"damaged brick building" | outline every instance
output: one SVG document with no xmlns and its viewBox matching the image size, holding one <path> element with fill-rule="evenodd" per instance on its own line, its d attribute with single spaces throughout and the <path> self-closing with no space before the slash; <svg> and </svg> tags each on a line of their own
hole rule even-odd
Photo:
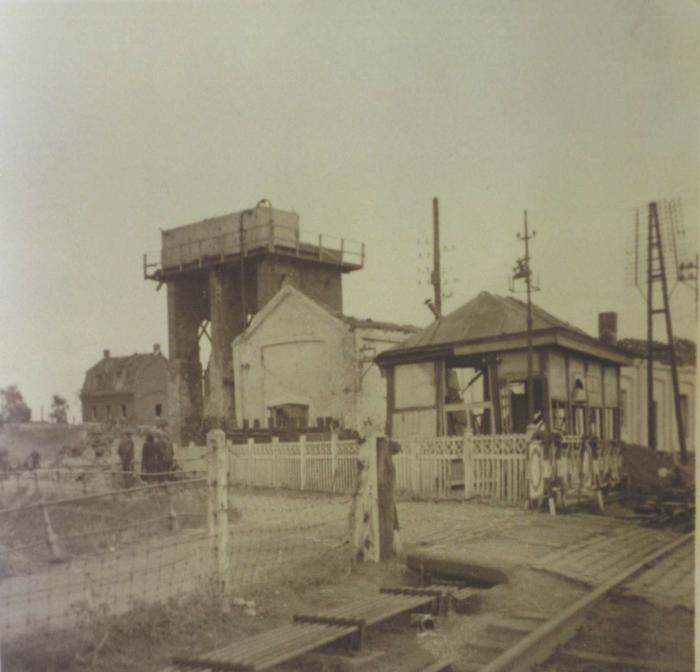
<svg viewBox="0 0 700 672">
<path fill-rule="evenodd" d="M 80 394 L 82 409 L 82 418 L 84 422 L 107 422 L 114 421 L 142 425 L 158 425 L 164 423 L 168 413 L 167 383 L 168 377 L 168 361 L 161 352 L 160 345 L 155 344 L 151 353 L 140 354 L 136 353 L 128 356 L 111 356 L 110 350 L 104 350 L 102 359 L 87 371 Z"/>
</svg>

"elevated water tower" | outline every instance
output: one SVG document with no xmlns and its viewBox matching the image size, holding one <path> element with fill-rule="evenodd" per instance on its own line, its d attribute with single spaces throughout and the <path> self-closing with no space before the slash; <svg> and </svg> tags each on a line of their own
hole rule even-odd
<svg viewBox="0 0 700 672">
<path fill-rule="evenodd" d="M 232 351 L 232 341 L 246 326 L 250 317 L 262 308 L 287 281 L 313 299 L 342 313 L 342 274 L 363 268 L 364 244 L 321 234 L 300 231 L 297 213 L 274 209 L 266 199 L 253 208 L 162 231 L 162 250 L 155 259 L 144 254 L 144 277 L 167 287 L 170 372 L 168 393 L 169 423 L 173 440 L 178 443 L 189 442 L 205 417 L 209 426 L 229 426 L 235 417 Z M 200 342 L 204 337 L 211 341 L 211 353 L 207 370 L 204 375 L 200 361 Z"/>
</svg>

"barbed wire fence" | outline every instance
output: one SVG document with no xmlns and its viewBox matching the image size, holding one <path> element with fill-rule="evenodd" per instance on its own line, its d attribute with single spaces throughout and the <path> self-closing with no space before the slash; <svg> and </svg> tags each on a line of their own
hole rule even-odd
<svg viewBox="0 0 700 672">
<path fill-rule="evenodd" d="M 339 445 L 337 441 L 305 446 L 311 456 L 305 464 L 292 459 L 301 444 L 281 445 L 288 453 L 287 468 L 307 469 L 309 490 L 293 489 L 294 483 L 260 487 L 241 477 L 244 469 L 240 451 L 219 431 L 209 432 L 206 446 L 189 446 L 177 457 L 182 471 L 158 474 L 87 468 L 35 470 L 31 472 L 7 472 L 0 477 L 0 640 L 7 641 L 26 634 L 68 628 L 96 615 L 120 615 L 142 604 L 164 603 L 212 587 L 222 604 L 252 588 L 294 578 L 314 580 L 318 569 L 347 565 L 350 554 L 349 521 L 357 460 L 357 445 Z M 328 480 L 321 462 L 336 465 Z M 318 492 L 324 482 L 331 482 L 331 491 Z"/>
</svg>

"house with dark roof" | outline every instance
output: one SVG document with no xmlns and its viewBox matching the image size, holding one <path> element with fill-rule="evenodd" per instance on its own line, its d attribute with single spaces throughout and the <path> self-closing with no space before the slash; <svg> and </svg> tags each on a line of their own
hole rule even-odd
<svg viewBox="0 0 700 672">
<path fill-rule="evenodd" d="M 459 435 L 467 430 L 477 433 L 522 433 L 532 419 L 527 416 L 527 306 L 517 299 L 482 292 L 472 300 L 377 357 L 377 362 L 385 373 L 387 384 L 387 433 L 394 437 Z M 595 338 L 533 304 L 532 308 L 533 380 L 534 410 L 541 414 L 547 426 L 569 434 L 593 434 L 606 438 L 620 438 L 620 367 L 631 362 L 627 354 L 612 344 Z"/>
<path fill-rule="evenodd" d="M 109 350 L 104 350 L 102 359 L 87 371 L 80 394 L 83 422 L 100 422 L 119 421 L 130 424 L 149 425 L 160 425 L 167 419 L 168 361 L 161 352 L 160 347 L 157 343 L 151 353 L 112 357 Z"/>
<path fill-rule="evenodd" d="M 333 425 L 340 428 L 360 430 L 366 418 L 383 427 L 386 416 L 386 385 L 374 360 L 376 355 L 396 345 L 419 330 L 415 327 L 347 316 L 316 301 L 289 284 L 285 284 L 279 291 L 254 317 L 244 332 L 233 341 L 233 377 L 235 388 L 236 417 L 238 424 L 264 428 L 301 428 Z"/>
</svg>

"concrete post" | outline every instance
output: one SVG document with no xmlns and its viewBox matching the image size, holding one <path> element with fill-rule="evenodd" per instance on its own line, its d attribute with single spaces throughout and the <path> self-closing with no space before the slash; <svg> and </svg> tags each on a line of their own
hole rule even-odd
<svg viewBox="0 0 700 672">
<path fill-rule="evenodd" d="M 212 430 L 207 435 L 207 444 L 209 451 L 209 526 L 211 545 L 214 557 L 215 575 L 220 595 L 225 598 L 228 592 L 229 574 L 230 568 L 228 550 L 229 529 L 228 522 L 228 453 L 225 433 L 221 430 Z"/>
</svg>

